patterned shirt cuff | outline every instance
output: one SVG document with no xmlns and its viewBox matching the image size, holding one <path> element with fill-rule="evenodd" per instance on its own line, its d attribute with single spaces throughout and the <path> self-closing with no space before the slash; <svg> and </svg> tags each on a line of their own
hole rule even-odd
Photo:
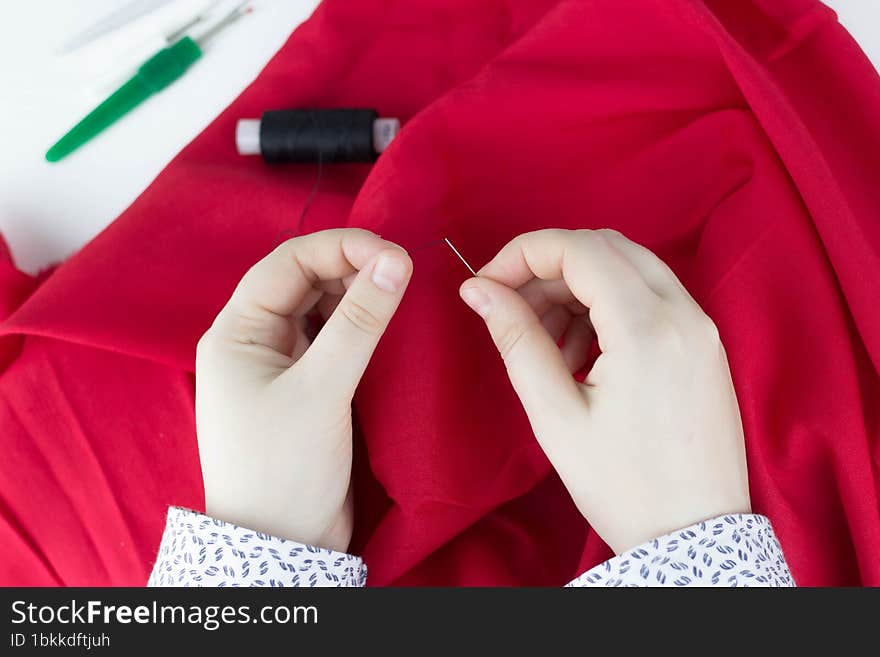
<svg viewBox="0 0 880 657">
<path fill-rule="evenodd" d="M 170 507 L 156 562 L 147 585 L 151 587 L 221 587 L 225 586 L 278 587 L 364 587 L 368 569 L 359 557 L 326 549 L 309 546 L 240 527 L 182 508 Z"/>
<path fill-rule="evenodd" d="M 585 572 L 566 586 L 571 587 L 622 586 L 647 587 L 651 586 L 742 587 L 794 587 L 794 582 L 768 518 L 752 513 L 725 516 L 702 522 L 653 540 L 615 557 Z"/>
</svg>

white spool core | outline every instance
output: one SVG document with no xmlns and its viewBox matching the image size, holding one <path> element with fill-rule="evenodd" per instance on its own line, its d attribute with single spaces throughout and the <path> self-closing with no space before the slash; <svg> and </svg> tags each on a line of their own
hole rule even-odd
<svg viewBox="0 0 880 657">
<path fill-rule="evenodd" d="M 373 147 L 376 153 L 382 153 L 388 146 L 400 130 L 400 121 L 395 118 L 377 118 L 373 124 Z"/>
<path fill-rule="evenodd" d="M 236 129 L 236 144 L 239 155 L 258 155 L 261 153 L 260 146 L 260 127 L 261 123 L 260 119 L 240 119 L 237 124 Z"/>
</svg>

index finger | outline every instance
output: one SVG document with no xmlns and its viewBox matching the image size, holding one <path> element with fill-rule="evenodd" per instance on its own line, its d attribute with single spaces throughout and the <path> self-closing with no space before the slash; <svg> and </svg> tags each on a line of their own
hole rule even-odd
<svg viewBox="0 0 880 657">
<path fill-rule="evenodd" d="M 596 231 L 547 229 L 520 235 L 504 246 L 492 260 L 479 270 L 478 275 L 487 277 L 515 289 L 532 279 L 553 280 L 564 280 L 576 299 L 589 309 L 589 315 L 603 350 L 616 330 L 630 326 L 644 316 L 645 309 L 651 307 L 658 299 L 639 272 L 619 250 L 604 236 Z"/>
<path fill-rule="evenodd" d="M 286 344 L 283 333 L 290 327 L 290 318 L 307 311 L 327 290 L 341 294 L 345 291 L 341 280 L 355 273 L 369 262 L 376 253 L 395 245 L 366 230 L 356 229 L 332 229 L 294 238 L 283 243 L 252 267 L 243 277 L 215 322 L 215 327 L 238 338 L 276 348 Z M 328 290 L 326 281 L 337 281 L 338 290 Z"/>
</svg>

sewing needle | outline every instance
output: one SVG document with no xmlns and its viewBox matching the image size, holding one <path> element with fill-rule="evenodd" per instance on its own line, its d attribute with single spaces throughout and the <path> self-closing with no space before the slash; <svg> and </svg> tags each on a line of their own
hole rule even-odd
<svg viewBox="0 0 880 657">
<path fill-rule="evenodd" d="M 448 238 L 444 238 L 444 240 L 461 261 L 475 278 L 477 275 L 476 273 L 470 265 L 464 258 L 461 254 L 451 242 Z"/>
</svg>

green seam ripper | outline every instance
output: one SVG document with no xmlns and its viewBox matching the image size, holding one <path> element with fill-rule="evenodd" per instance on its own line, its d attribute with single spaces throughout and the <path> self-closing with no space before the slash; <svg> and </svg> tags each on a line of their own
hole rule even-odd
<svg viewBox="0 0 880 657">
<path fill-rule="evenodd" d="M 45 159 L 50 162 L 57 162 L 96 136 L 153 95 L 161 91 L 178 79 L 202 56 L 204 44 L 221 30 L 244 14 L 247 2 L 243 2 L 196 38 L 184 36 L 158 52 L 140 66 L 133 76 L 71 129 L 46 152 Z"/>
</svg>

